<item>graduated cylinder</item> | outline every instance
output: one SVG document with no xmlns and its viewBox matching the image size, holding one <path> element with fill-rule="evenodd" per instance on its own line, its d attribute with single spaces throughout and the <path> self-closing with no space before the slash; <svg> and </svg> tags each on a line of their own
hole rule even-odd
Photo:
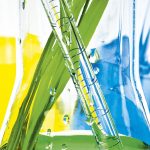
<svg viewBox="0 0 150 150">
<path fill-rule="evenodd" d="M 62 50 L 67 67 L 72 78 L 74 84 L 79 95 L 81 99 L 82 106 L 87 117 L 87 124 L 91 126 L 92 131 L 95 137 L 97 143 L 100 149 L 103 148 L 107 149 L 108 148 L 122 149 L 121 141 L 116 130 L 110 113 L 104 97 L 99 84 L 88 59 L 82 39 L 76 26 L 73 16 L 69 7 L 65 0 L 61 0 L 59 5 L 58 0 L 42 0 L 43 5 L 46 11 L 48 17 L 55 36 Z"/>
</svg>

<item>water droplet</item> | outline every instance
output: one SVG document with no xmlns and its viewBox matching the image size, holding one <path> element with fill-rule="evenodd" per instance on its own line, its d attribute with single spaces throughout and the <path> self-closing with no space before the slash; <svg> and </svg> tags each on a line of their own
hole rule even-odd
<svg viewBox="0 0 150 150">
<path fill-rule="evenodd" d="M 99 59 L 100 61 L 100 57 L 97 49 L 91 49 L 90 54 L 90 55 L 89 59 L 91 63 L 96 63 Z"/>
<path fill-rule="evenodd" d="M 51 142 L 49 145 L 45 147 L 45 149 L 50 150 L 54 149 L 53 148 L 53 144 Z"/>
<path fill-rule="evenodd" d="M 60 150 L 67 150 L 68 148 L 66 144 L 62 144 L 62 149 Z"/>
<path fill-rule="evenodd" d="M 99 68 L 97 67 L 94 68 L 94 73 L 97 74 L 99 73 Z"/>
<path fill-rule="evenodd" d="M 19 41 L 20 45 L 22 41 L 20 37 Z"/>
<path fill-rule="evenodd" d="M 22 4 L 22 8 L 25 9 L 25 1 L 23 1 Z"/>
<path fill-rule="evenodd" d="M 87 118 L 86 122 L 90 127 L 94 122 L 94 121 L 92 117 L 88 117 L 90 118 Z"/>
<path fill-rule="evenodd" d="M 70 120 L 69 115 L 66 114 L 66 116 L 65 114 L 63 118 L 64 124 L 67 124 L 65 125 L 69 124 Z"/>
<path fill-rule="evenodd" d="M 47 129 L 47 135 L 50 136 L 51 134 L 51 129 Z"/>
<path fill-rule="evenodd" d="M 50 88 L 50 93 L 49 91 L 50 95 L 53 95 L 53 97 L 56 93 L 56 89 L 54 88 Z"/>
<path fill-rule="evenodd" d="M 113 88 L 113 87 L 111 87 L 110 89 L 112 92 Z"/>
<path fill-rule="evenodd" d="M 66 44 L 69 45 L 70 45 L 70 41 L 69 37 L 66 36 L 65 39 L 66 37 L 65 41 L 66 39 Z"/>
<path fill-rule="evenodd" d="M 91 101 L 89 106 L 92 107 L 93 107 L 94 103 L 92 102 Z"/>
<path fill-rule="evenodd" d="M 121 59 L 118 55 L 116 58 L 116 63 L 119 64 L 121 63 Z"/>
<path fill-rule="evenodd" d="M 119 90 L 117 86 L 115 86 L 108 89 L 112 90 L 111 91 L 115 92 L 119 92 Z"/>
<path fill-rule="evenodd" d="M 44 113 L 44 117 L 46 117 L 49 111 L 47 109 Z"/>
<path fill-rule="evenodd" d="M 35 80 L 36 83 L 38 81 L 38 77 L 36 77 Z"/>
<path fill-rule="evenodd" d="M 94 103 L 93 98 L 93 94 L 91 93 L 89 93 L 90 99 L 89 107 L 93 107 Z"/>
<path fill-rule="evenodd" d="M 51 87 L 50 90 L 50 95 L 52 95 L 53 91 Z"/>
</svg>

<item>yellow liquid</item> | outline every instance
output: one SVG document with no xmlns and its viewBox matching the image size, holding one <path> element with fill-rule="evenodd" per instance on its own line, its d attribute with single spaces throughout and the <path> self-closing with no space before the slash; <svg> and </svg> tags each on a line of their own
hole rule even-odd
<svg viewBox="0 0 150 150">
<path fill-rule="evenodd" d="M 40 132 L 43 133 L 41 132 L 45 132 L 49 129 L 51 129 L 51 131 L 55 132 L 67 130 L 69 129 L 69 124 L 65 124 L 63 120 L 63 118 L 65 114 L 64 115 L 64 110 L 61 100 L 62 100 L 61 97 L 59 97 L 55 104 L 54 104 L 52 108 L 48 113 L 44 121 Z M 71 115 L 69 112 L 68 115 Z"/>
<path fill-rule="evenodd" d="M 9 100 L 11 95 L 15 80 L 16 72 L 16 41 L 14 37 L 0 37 L 0 129 L 2 125 L 2 124 L 6 111 Z"/>
<path fill-rule="evenodd" d="M 3 138 L 2 144 L 6 142 L 8 142 L 7 141 L 9 137 L 15 122 L 17 118 L 18 112 L 19 114 L 19 109 L 25 97 L 26 96 L 31 83 L 35 70 L 41 54 L 42 53 L 42 49 L 40 45 L 40 43 L 36 35 L 28 34 L 27 35 L 24 41 L 23 42 L 23 76 L 21 85 L 19 89 L 19 91 L 16 97 L 16 99 L 13 105 L 13 107 L 11 113 L 10 119 L 8 123 L 8 125 Z M 6 106 L 8 105 L 6 104 L 5 104 Z"/>
<path fill-rule="evenodd" d="M 3 138 L 2 145 L 6 143 L 8 140 L 13 127 L 17 118 L 19 111 L 19 109 L 24 99 L 28 92 L 31 83 L 33 78 L 34 73 L 43 50 L 40 44 L 40 42 L 37 36 L 32 34 L 27 34 L 27 35 L 23 42 L 23 76 L 21 85 L 16 96 L 16 99 L 13 105 L 13 107 L 11 111 L 11 115 Z M 3 82 L 8 82 L 1 87 L 0 87 L 3 94 L 4 95 L 0 95 L 1 96 L 3 96 L 3 100 L 0 101 L 0 107 L 4 109 L 0 109 L 0 114 L 4 114 L 0 115 L 0 119 L 4 117 L 1 116 L 4 116 L 6 108 L 7 108 L 8 102 L 10 96 L 8 95 L 9 91 L 11 93 L 14 82 L 15 76 L 15 64 L 11 65 L 9 63 L 9 68 L 4 65 L 3 66 L 3 72 L 1 68 L 0 76 Z M 60 98 L 59 99 L 53 107 L 48 113 L 47 117 L 46 117 L 40 132 L 46 132 L 49 128 L 53 131 L 61 131 L 69 128 L 68 125 L 64 125 L 63 119 L 64 113 L 63 115 L 60 109 L 61 105 Z M 14 49 L 13 53 L 14 57 L 16 53 Z M 8 98 L 6 100 L 5 96 L 6 97 Z M 8 81 L 8 77 L 10 78 Z M 9 80 L 11 79 L 12 81 Z"/>
</svg>

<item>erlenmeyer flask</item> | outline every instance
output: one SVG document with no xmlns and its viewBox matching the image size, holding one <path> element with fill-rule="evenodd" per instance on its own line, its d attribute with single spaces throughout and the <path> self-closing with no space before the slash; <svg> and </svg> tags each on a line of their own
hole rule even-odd
<svg viewBox="0 0 150 150">
<path fill-rule="evenodd" d="M 8 121 L 7 127 L 4 135 L 2 144 L 3 144 L 7 143 L 18 115 L 19 114 L 19 110 L 23 102 L 23 101 L 27 94 L 34 74 L 37 64 L 42 53 L 42 52 L 47 40 L 51 30 L 47 30 L 47 25 L 49 24 L 46 17 L 45 13 L 41 13 L 43 9 L 39 6 L 42 4 L 38 1 L 32 0 L 29 1 L 22 0 L 13 2 L 16 6 L 14 7 L 18 12 L 18 18 L 12 23 L 18 23 L 18 26 L 10 26 L 12 22 L 8 23 L 8 24 L 14 32 L 16 28 L 20 30 L 19 36 L 20 52 L 18 59 L 21 59 L 22 63 L 21 64 L 21 68 L 16 69 L 18 72 L 22 71 L 23 75 L 22 74 L 21 82 L 18 86 L 19 89 L 17 91 L 15 96 L 14 97 L 14 103 L 12 108 L 11 109 L 11 115 Z M 7 6 L 8 8 L 7 11 L 12 10 L 8 7 L 11 7 L 10 3 L 8 2 Z M 16 76 L 16 80 L 18 81 L 21 76 Z M 8 20 L 13 21 L 9 18 L 15 18 L 10 16 L 8 16 Z M 7 54 L 11 55 L 13 53 L 10 53 L 8 48 Z M 16 13 L 13 9 L 13 11 L 9 13 Z M 20 64 L 19 60 L 18 62 L 17 61 L 18 65 Z M 15 55 L 15 50 L 13 54 Z M 11 48 L 10 45 L 9 48 Z"/>
<path fill-rule="evenodd" d="M 149 109 L 150 112 L 150 92 L 149 88 L 150 82 L 150 50 L 150 23 L 149 19 L 150 11 L 149 6 L 150 8 L 150 3 L 148 0 L 141 5 L 141 2 L 139 2 L 139 7 L 140 5 L 139 11 L 140 15 L 139 13 L 139 34 L 140 38 L 139 45 L 140 56 L 139 54 L 140 70 L 140 76 L 143 89 L 148 105 Z M 145 10 L 144 11 L 144 12 L 141 11 Z M 143 8 L 140 7 L 142 6 Z"/>
<path fill-rule="evenodd" d="M 10 110 L 13 103 L 14 99 L 20 80 L 21 75 L 18 71 L 18 70 L 21 66 L 20 51 L 19 40 L 19 23 L 18 19 L 19 17 L 18 10 L 18 6 L 19 6 L 16 0 L 11 1 L 5 0 L 7 1 L 0 1 L 0 28 L 0 92 L 0 142 L 1 142 L 2 137 L 6 128 L 8 119 L 10 115 Z M 17 65 L 17 63 L 20 64 L 20 65 Z M 13 22 L 12 20 L 13 17 Z"/>
<path fill-rule="evenodd" d="M 8 121 L 8 124 L 3 137 L 2 145 L 8 142 L 9 139 L 13 128 L 19 113 L 20 113 L 20 110 L 19 110 L 22 105 L 24 100 L 28 93 L 30 85 L 31 85 L 37 64 L 42 53 L 51 31 L 48 20 L 43 7 L 40 0 L 39 1 L 33 0 L 27 1 L 23 0 L 19 0 L 19 12 L 20 18 L 18 18 L 20 22 L 19 25 L 20 33 L 20 37 L 19 42 L 21 45 L 22 50 L 19 52 L 23 55 L 20 57 L 22 60 L 23 74 L 22 81 L 16 96 L 15 99 L 13 106 L 11 110 L 11 115 Z M 51 110 L 53 112 L 46 116 L 47 117 L 41 129 L 41 133 L 45 132 L 50 129 L 53 131 L 61 131 L 67 129 L 69 129 L 69 117 L 71 116 L 73 105 L 71 108 L 72 102 L 66 105 L 70 107 L 66 107 L 64 101 L 66 101 L 66 98 L 59 98 L 57 103 L 55 104 Z M 64 110 L 64 113 L 62 113 L 62 110 Z M 67 96 L 63 96 L 61 97 L 65 97 Z M 48 119 L 51 118 L 53 119 Z"/>
<path fill-rule="evenodd" d="M 108 104 L 110 108 L 112 115 L 115 120 L 116 125 L 119 133 L 133 137 L 138 139 L 150 145 L 150 122 L 148 107 L 140 84 L 138 59 L 139 55 L 139 38 L 138 33 L 139 28 L 138 23 L 139 11 L 141 12 L 142 10 L 139 6 L 139 2 L 135 0 L 131 1 L 125 0 L 112 0 L 106 10 L 97 30 L 96 34 L 99 35 L 94 41 L 98 41 L 97 44 L 98 44 L 97 49 L 91 50 L 91 61 L 95 70 L 96 75 L 99 80 Z M 99 53 L 100 59 L 95 56 Z M 93 43 L 90 44 L 93 45 Z"/>
</svg>

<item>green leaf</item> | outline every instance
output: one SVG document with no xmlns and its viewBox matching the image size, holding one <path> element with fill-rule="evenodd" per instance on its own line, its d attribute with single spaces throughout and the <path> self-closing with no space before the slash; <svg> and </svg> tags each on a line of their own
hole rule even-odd
<svg viewBox="0 0 150 150">
<path fill-rule="evenodd" d="M 29 150 L 33 148 L 35 142 L 44 118 L 44 112 L 47 110 L 49 103 L 55 103 L 50 98 L 50 88 L 56 89 L 55 99 L 57 99 L 63 90 L 66 84 L 69 79 L 69 74 L 65 65 L 64 59 L 57 41 L 54 45 L 55 38 L 52 32 L 45 47 L 36 70 L 28 93 L 20 109 L 20 111 L 8 142 L 8 150 L 16 150 L 20 141 L 23 143 L 23 150 Z M 84 7 L 83 11 L 84 15 L 81 15 L 81 18 L 79 28 L 81 36 L 86 47 L 87 46 L 94 32 L 106 6 L 108 1 L 106 0 L 93 0 L 91 4 L 87 10 L 87 4 L 90 1 L 80 0 L 74 0 L 71 8 L 76 20 L 83 6 Z M 23 128 L 25 123 L 28 123 L 24 131 Z M 30 116 L 28 121 L 27 118 L 28 116 Z M 32 111 L 31 114 L 28 112 Z M 20 136 L 25 135 L 26 136 Z"/>
</svg>

